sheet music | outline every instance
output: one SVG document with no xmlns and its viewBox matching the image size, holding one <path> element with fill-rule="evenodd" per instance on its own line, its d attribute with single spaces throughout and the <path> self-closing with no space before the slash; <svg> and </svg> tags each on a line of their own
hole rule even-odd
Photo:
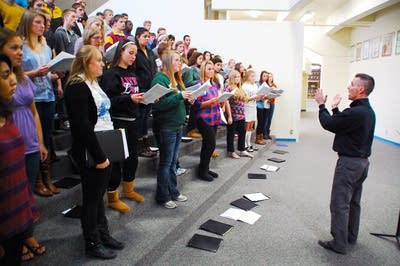
<svg viewBox="0 0 400 266">
<path fill-rule="evenodd" d="M 160 98 L 166 94 L 172 91 L 172 90 L 163 86 L 159 84 L 156 84 L 149 90 L 144 94 L 144 104 L 154 103 L 155 101 L 156 100 Z"/>
</svg>

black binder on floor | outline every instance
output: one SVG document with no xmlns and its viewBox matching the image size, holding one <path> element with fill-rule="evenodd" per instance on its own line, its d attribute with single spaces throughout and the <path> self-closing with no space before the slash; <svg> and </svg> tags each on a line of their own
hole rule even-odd
<svg viewBox="0 0 400 266">
<path fill-rule="evenodd" d="M 270 161 L 272 161 L 277 163 L 281 163 L 286 161 L 283 159 L 278 158 L 274 157 L 272 158 L 267 159 Z"/>
<path fill-rule="evenodd" d="M 59 188 L 69 189 L 81 183 L 81 180 L 76 178 L 70 177 L 66 177 L 62 179 L 55 182 L 54 183 L 55 186 Z"/>
<path fill-rule="evenodd" d="M 278 154 L 283 155 L 287 153 L 288 153 L 288 151 L 280 150 L 275 150 L 272 152 Z"/>
<path fill-rule="evenodd" d="M 204 223 L 200 226 L 200 229 L 213 233 L 223 236 L 225 234 L 230 231 L 233 227 L 232 225 L 227 224 L 210 219 Z"/>
<path fill-rule="evenodd" d="M 251 179 L 267 179 L 267 175 L 266 174 L 258 173 L 248 173 L 248 178 Z"/>
<path fill-rule="evenodd" d="M 188 246 L 191 247 L 200 249 L 213 252 L 215 253 L 219 248 L 220 244 L 223 240 L 224 239 L 197 234 L 196 234 L 188 241 Z"/>
<path fill-rule="evenodd" d="M 230 203 L 232 205 L 239 208 L 244 210 L 246 211 L 250 210 L 258 205 L 244 198 L 240 198 L 240 199 L 234 201 Z"/>
</svg>

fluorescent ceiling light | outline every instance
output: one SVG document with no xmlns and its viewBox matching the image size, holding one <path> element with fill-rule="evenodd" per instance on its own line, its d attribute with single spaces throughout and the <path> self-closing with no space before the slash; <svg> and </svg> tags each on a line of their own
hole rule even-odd
<svg viewBox="0 0 400 266">
<path fill-rule="evenodd" d="M 311 11 L 307 11 L 301 18 L 300 21 L 304 23 L 308 21 L 314 17 L 315 13 Z"/>
<path fill-rule="evenodd" d="M 249 10 L 251 11 L 247 11 L 247 14 L 253 18 L 255 18 L 259 17 L 262 13 L 261 11 L 255 10 Z"/>
</svg>

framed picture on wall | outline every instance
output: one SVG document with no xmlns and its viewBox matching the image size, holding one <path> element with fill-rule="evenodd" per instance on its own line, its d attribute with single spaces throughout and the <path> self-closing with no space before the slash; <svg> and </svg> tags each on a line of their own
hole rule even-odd
<svg viewBox="0 0 400 266">
<path fill-rule="evenodd" d="M 356 61 L 360 61 L 361 59 L 362 43 L 360 42 L 361 43 L 357 43 L 356 46 Z"/>
<path fill-rule="evenodd" d="M 370 45 L 370 40 L 369 40 L 362 42 L 362 59 L 364 60 L 369 59 Z"/>
<path fill-rule="evenodd" d="M 380 45 L 380 37 L 378 37 L 371 40 L 371 58 L 377 58 L 379 57 Z"/>
<path fill-rule="evenodd" d="M 382 41 L 382 49 L 381 47 L 382 52 L 382 56 L 391 56 L 392 52 L 392 47 L 394 32 L 390 33 L 389 33 L 383 36 Z"/>
<path fill-rule="evenodd" d="M 398 55 L 400 54 L 400 30 L 398 31 L 397 32 L 396 43 L 395 54 Z"/>
</svg>

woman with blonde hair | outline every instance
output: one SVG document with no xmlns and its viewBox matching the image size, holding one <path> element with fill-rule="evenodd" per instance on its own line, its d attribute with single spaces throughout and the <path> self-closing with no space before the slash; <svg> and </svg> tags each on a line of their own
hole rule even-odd
<svg viewBox="0 0 400 266">
<path fill-rule="evenodd" d="M 116 252 L 109 249 L 119 250 L 124 248 L 124 244 L 112 238 L 108 229 L 107 221 L 103 199 L 110 178 L 111 170 L 110 163 L 102 149 L 96 137 L 95 132 L 105 130 L 113 130 L 113 125 L 109 111 L 111 104 L 109 99 L 97 82 L 97 78 L 102 75 L 104 65 L 101 53 L 96 47 L 90 45 L 86 45 L 79 49 L 72 64 L 70 75 L 65 92 L 65 101 L 70 122 L 70 126 L 72 138 L 72 155 L 76 162 L 81 176 L 82 190 L 82 207 L 81 222 L 85 244 L 85 255 L 105 259 L 111 259 L 116 257 Z M 88 154 L 93 160 L 96 166 L 90 166 L 87 162 Z"/>
<path fill-rule="evenodd" d="M 251 143 L 251 136 L 254 129 L 255 122 L 257 118 L 256 113 L 256 100 L 262 99 L 262 94 L 261 96 L 257 95 L 258 88 L 255 82 L 256 78 L 255 71 L 250 69 L 245 72 L 244 78 L 244 82 L 242 86 L 247 95 L 247 101 L 244 106 L 244 110 L 246 126 L 246 131 L 245 144 L 247 152 L 252 152 L 257 149 L 254 145 L 254 148 Z"/>
<path fill-rule="evenodd" d="M 162 70 L 156 74 L 152 82 L 152 86 L 159 84 L 173 90 L 159 99 L 153 106 L 153 130 L 156 136 L 160 151 L 160 156 L 159 165 L 157 173 L 157 188 L 156 201 L 166 208 L 171 209 L 178 207 L 175 202 L 183 202 L 187 200 L 187 196 L 181 195 L 177 188 L 176 169 L 180 143 L 182 135 L 182 128 L 184 124 L 186 115 L 185 100 L 193 104 L 193 99 L 192 95 L 184 90 L 185 87 L 181 75 L 181 57 L 176 51 L 168 51 L 168 53 L 162 57 Z"/>
<path fill-rule="evenodd" d="M 228 84 L 224 91 L 235 94 L 229 99 L 229 108 L 227 108 L 228 114 L 228 120 L 232 120 L 232 123 L 227 125 L 227 146 L 228 154 L 231 158 L 238 159 L 242 156 L 244 156 L 252 158 L 253 156 L 245 150 L 245 139 L 246 135 L 245 122 L 245 108 L 244 106 L 248 99 L 247 93 L 243 90 L 241 83 L 241 77 L 239 72 L 235 70 L 232 70 L 229 75 Z M 238 148 L 239 154 L 235 152 L 234 145 L 234 137 L 236 131 L 238 134 Z"/>
<path fill-rule="evenodd" d="M 57 74 L 52 74 L 47 64 L 49 63 L 52 57 L 52 53 L 50 49 L 47 45 L 43 35 L 45 30 L 46 20 L 45 15 L 39 12 L 27 10 L 24 14 L 19 25 L 18 32 L 23 38 L 23 51 L 22 66 L 27 76 L 31 79 L 36 86 L 34 96 L 36 108 L 39 114 L 42 130 L 44 145 L 49 152 L 53 151 L 52 142 L 52 137 L 54 125 L 55 103 L 55 97 L 53 85 L 53 81 L 57 80 L 57 84 L 60 86 L 59 78 Z M 51 159 L 48 155 L 45 160 L 40 162 L 40 172 L 36 180 L 34 192 L 41 196 L 51 196 L 60 192 L 53 184 L 51 180 Z"/>
<path fill-rule="evenodd" d="M 74 50 L 75 55 L 79 49 L 84 45 L 89 44 L 88 39 L 90 41 L 91 36 L 96 36 L 96 44 L 98 44 L 94 46 L 100 47 L 105 44 L 104 43 L 105 35 L 104 22 L 102 19 L 95 17 L 90 17 L 87 21 L 83 32 L 82 37 L 78 38 L 75 43 Z M 99 31 L 98 33 L 96 30 L 97 28 Z M 86 42 L 85 44 L 85 40 L 86 38 Z"/>
<path fill-rule="evenodd" d="M 201 64 L 200 71 L 200 79 L 201 83 L 211 82 L 211 85 L 204 94 L 196 99 L 195 104 L 198 111 L 196 115 L 197 121 L 197 127 L 202 137 L 202 144 L 200 156 L 199 172 L 198 173 L 200 179 L 211 182 L 213 179 L 218 177 L 218 174 L 210 170 L 209 167 L 211 157 L 215 149 L 216 144 L 216 140 L 215 136 L 217 128 L 221 121 L 218 86 L 213 82 L 214 76 L 214 64 L 210 61 L 205 61 Z"/>
</svg>

